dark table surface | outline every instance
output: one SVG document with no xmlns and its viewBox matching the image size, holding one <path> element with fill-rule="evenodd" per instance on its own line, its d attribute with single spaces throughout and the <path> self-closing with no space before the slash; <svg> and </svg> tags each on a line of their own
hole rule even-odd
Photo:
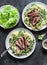
<svg viewBox="0 0 47 65">
<path fill-rule="evenodd" d="M 0 65 L 47 65 L 47 51 L 43 50 L 42 47 L 42 41 L 38 41 L 37 38 L 38 35 L 42 33 L 47 33 L 47 29 L 44 30 L 39 32 L 30 31 L 35 35 L 37 44 L 36 47 L 35 52 L 29 57 L 25 59 L 21 60 L 16 59 L 11 56 L 7 53 L 5 55 L 2 59 L 0 56 Z M 39 1 L 44 3 L 47 4 L 47 0 L 0 0 L 0 6 L 7 4 L 10 4 L 18 8 L 20 13 L 20 16 L 21 14 L 22 15 L 22 11 L 25 6 L 29 3 L 35 1 Z M 27 28 L 23 25 L 22 20 L 22 18 L 20 18 L 19 24 L 13 28 L 8 30 L 4 30 L 4 29 L 0 27 L 0 55 L 5 49 L 5 40 L 8 33 L 12 30 L 19 27 L 22 27 Z M 43 40 L 47 38 L 47 34 L 46 34 Z M 21 17 L 22 17 L 22 16 L 21 16 Z"/>
</svg>

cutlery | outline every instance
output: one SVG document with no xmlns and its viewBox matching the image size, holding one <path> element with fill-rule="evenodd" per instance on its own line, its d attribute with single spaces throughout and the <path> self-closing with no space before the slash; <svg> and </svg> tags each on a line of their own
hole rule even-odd
<svg viewBox="0 0 47 65">
<path fill-rule="evenodd" d="M 9 48 L 2 52 L 0 56 L 3 57 L 7 52 L 10 48 L 9 46 Z"/>
</svg>

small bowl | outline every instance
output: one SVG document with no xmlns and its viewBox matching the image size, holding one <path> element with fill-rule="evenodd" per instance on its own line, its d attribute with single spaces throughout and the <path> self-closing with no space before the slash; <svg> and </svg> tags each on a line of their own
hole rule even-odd
<svg viewBox="0 0 47 65">
<path fill-rule="evenodd" d="M 47 39 L 45 39 L 42 43 L 42 45 L 43 49 L 47 50 Z"/>
</svg>

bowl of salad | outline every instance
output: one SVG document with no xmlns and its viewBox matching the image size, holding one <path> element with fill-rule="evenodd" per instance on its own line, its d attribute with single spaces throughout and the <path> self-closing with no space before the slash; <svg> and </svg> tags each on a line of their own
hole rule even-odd
<svg viewBox="0 0 47 65">
<path fill-rule="evenodd" d="M 47 12 L 46 8 L 47 10 L 47 5 L 43 3 L 39 2 L 31 2 L 33 3 L 29 3 L 24 9 L 22 13 L 22 19 L 25 26 L 31 30 L 35 31 L 39 31 L 45 29 L 47 26 Z"/>
<path fill-rule="evenodd" d="M 0 7 L 0 26 L 5 29 L 7 29 L 12 28 L 18 24 L 20 17 L 19 12 L 17 8 L 11 5 L 4 5 Z"/>
<path fill-rule="evenodd" d="M 6 49 L 10 49 L 8 51 L 9 54 L 15 58 L 21 59 L 26 58 L 31 55 L 34 51 L 36 46 L 36 41 L 34 36 L 31 32 L 26 29 L 22 28 L 18 28 L 13 30 L 8 34 L 8 37 L 7 35 L 5 43 Z"/>
</svg>

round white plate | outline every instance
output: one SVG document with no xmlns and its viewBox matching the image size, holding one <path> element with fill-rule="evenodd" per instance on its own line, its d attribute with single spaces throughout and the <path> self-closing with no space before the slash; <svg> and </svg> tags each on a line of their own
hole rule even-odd
<svg viewBox="0 0 47 65">
<path fill-rule="evenodd" d="M 42 30 L 46 28 L 46 24 L 45 27 L 44 25 L 42 29 L 38 30 L 36 29 L 34 30 L 25 23 L 24 18 L 24 14 L 28 8 L 30 8 L 32 4 L 36 4 L 40 6 L 44 9 L 47 9 L 47 5 L 41 2 L 32 2 L 30 3 L 26 6 L 25 7 L 23 10 L 22 15 L 22 20 L 24 25 L 29 29 L 34 31 L 38 31 Z"/>
<path fill-rule="evenodd" d="M 12 30 L 8 35 L 6 38 L 5 45 L 7 50 L 10 46 L 9 43 L 9 41 L 10 37 L 13 32 L 21 30 L 21 31 L 24 30 L 27 32 L 33 37 L 34 41 L 33 49 L 28 53 L 25 55 L 17 56 L 13 54 L 11 49 L 8 50 L 8 53 L 15 58 L 21 59 L 26 58 L 31 55 L 34 51 L 36 46 L 36 41 L 34 36 L 31 32 L 26 29 L 22 28 L 19 28 Z"/>
<path fill-rule="evenodd" d="M 6 29 L 9 29 L 14 27 L 18 24 L 20 17 L 20 15 L 18 11 L 18 18 L 16 24 L 12 27 Z M 0 7 L 0 11 L 4 11 L 2 10 L 8 5 L 4 5 Z M 11 8 L 15 9 L 13 8 L 17 8 L 15 7 L 11 5 L 10 4 Z M 4 28 L 1 24 L 0 26 L 3 28 Z"/>
</svg>

